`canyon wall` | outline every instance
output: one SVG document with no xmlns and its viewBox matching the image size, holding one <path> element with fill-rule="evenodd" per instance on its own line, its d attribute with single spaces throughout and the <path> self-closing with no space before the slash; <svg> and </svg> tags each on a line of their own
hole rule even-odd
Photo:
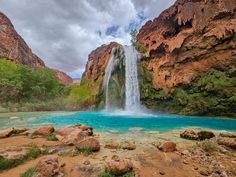
<svg viewBox="0 0 236 177">
<path fill-rule="evenodd" d="M 236 106 L 235 101 L 236 92 L 235 88 L 236 40 L 236 0 L 178 0 L 173 6 L 161 13 L 159 17 L 147 22 L 140 30 L 137 36 L 137 45 L 145 48 L 141 61 L 141 79 L 142 99 L 144 103 L 151 107 L 154 106 L 154 109 L 160 109 L 185 114 L 207 114 L 218 115 L 235 114 L 235 110 Z M 227 89 L 230 94 L 227 94 Z"/>
<path fill-rule="evenodd" d="M 111 42 L 110 44 L 105 45 L 105 44 L 97 48 L 89 54 L 88 58 L 88 62 L 87 62 L 85 71 L 83 74 L 80 86 L 89 91 L 89 95 L 87 100 L 85 103 L 85 107 L 88 107 L 95 104 L 98 105 L 101 101 L 102 103 L 103 101 L 102 106 L 104 106 L 104 100 L 105 98 L 103 90 L 103 81 L 105 74 L 105 70 L 109 60 L 112 49 L 120 46 L 119 44 L 115 42 Z"/>
<path fill-rule="evenodd" d="M 39 57 L 35 55 L 20 35 L 15 30 L 13 25 L 9 19 L 4 14 L 0 12 L 0 59 L 3 58 L 10 60 L 18 64 L 21 64 L 26 65 L 33 69 L 46 67 L 43 61 Z M 72 83 L 72 79 L 69 76 L 62 72 L 57 70 L 53 70 L 53 71 L 58 78 L 61 83 L 63 84 L 67 84 Z"/>
</svg>

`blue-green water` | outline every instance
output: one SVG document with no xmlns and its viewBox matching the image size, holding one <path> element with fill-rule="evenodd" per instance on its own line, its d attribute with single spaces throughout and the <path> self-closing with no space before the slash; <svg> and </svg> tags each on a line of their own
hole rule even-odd
<svg viewBox="0 0 236 177">
<path fill-rule="evenodd" d="M 126 132 L 132 128 L 141 128 L 146 131 L 158 131 L 162 132 L 169 131 L 175 129 L 189 127 L 194 127 L 207 128 L 215 130 L 223 130 L 236 131 L 236 120 L 230 119 L 217 118 L 203 117 L 193 117 L 172 115 L 155 113 L 156 114 L 144 114 L 133 116 L 135 115 L 127 115 L 121 112 L 118 114 L 108 114 L 100 112 L 60 112 L 56 113 L 40 113 L 22 114 L 11 116 L 10 115 L 0 116 L 0 129 L 12 127 L 26 127 L 35 128 L 44 125 L 50 124 L 56 127 L 62 127 L 66 126 L 80 123 L 88 125 L 93 127 L 97 131 L 112 131 Z"/>
</svg>

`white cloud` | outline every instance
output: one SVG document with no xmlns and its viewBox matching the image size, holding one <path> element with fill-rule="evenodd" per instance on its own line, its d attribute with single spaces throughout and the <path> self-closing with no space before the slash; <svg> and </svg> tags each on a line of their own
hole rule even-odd
<svg viewBox="0 0 236 177">
<path fill-rule="evenodd" d="M 48 66 L 59 69 L 68 73 L 75 72 L 75 73 L 83 71 L 86 63 L 88 54 L 97 47 L 104 43 L 108 43 L 112 41 L 116 41 L 122 44 L 128 44 L 130 39 L 127 29 L 130 23 L 134 22 L 139 23 L 140 21 L 138 15 L 141 11 L 147 19 L 155 18 L 162 11 L 173 3 L 173 0 L 108 0 L 69 0 L 71 1 L 63 0 L 33 0 L 20 0 L 1 0 L 1 5 L 0 10 L 4 12 L 12 21 L 17 31 L 25 40 L 32 49 L 39 57 L 43 59 Z M 106 32 L 108 28 L 116 25 L 118 28 L 115 35 L 107 35 Z"/>
</svg>

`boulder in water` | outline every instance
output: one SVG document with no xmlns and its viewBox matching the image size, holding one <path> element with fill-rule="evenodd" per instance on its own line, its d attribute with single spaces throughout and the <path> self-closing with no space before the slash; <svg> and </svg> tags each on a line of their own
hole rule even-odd
<svg viewBox="0 0 236 177">
<path fill-rule="evenodd" d="M 193 130 L 189 129 L 190 130 L 186 130 L 180 134 L 180 137 L 186 139 L 193 140 L 197 140 L 198 138 L 198 137 L 197 133 Z"/>
<path fill-rule="evenodd" d="M 200 140 L 210 139 L 214 137 L 215 137 L 214 133 L 210 131 L 201 131 L 197 133 L 199 141 Z"/>
</svg>

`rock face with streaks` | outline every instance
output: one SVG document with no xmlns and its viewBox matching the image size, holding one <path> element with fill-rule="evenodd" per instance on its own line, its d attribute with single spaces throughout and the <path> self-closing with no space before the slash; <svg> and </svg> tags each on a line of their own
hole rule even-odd
<svg viewBox="0 0 236 177">
<path fill-rule="evenodd" d="M 144 56 L 148 57 L 148 61 L 143 61 L 143 65 L 153 74 L 152 84 L 155 89 L 164 88 L 171 92 L 176 85 L 191 83 L 199 74 L 207 71 L 212 68 L 218 68 L 225 69 L 235 61 L 236 53 L 235 47 L 236 43 L 235 35 L 236 31 L 236 13 L 235 15 L 236 3 L 234 0 L 215 0 L 211 1 L 201 0 L 178 0 L 175 4 L 165 11 L 157 18 L 152 21 L 148 21 L 141 29 L 137 37 L 138 43 L 146 48 Z"/>
<path fill-rule="evenodd" d="M 18 64 L 22 64 L 27 65 L 31 68 L 45 67 L 45 65 L 43 61 L 33 53 L 29 47 L 20 35 L 15 31 L 14 27 L 11 22 L 4 14 L 0 12 L 0 57 L 3 58 L 7 58 L 13 61 Z"/>
<path fill-rule="evenodd" d="M 30 48 L 26 43 L 22 37 L 16 32 L 13 25 L 8 17 L 1 12 L 0 13 L 0 58 L 5 58 L 10 60 L 18 64 L 21 64 L 26 65 L 33 69 L 46 67 L 43 61 L 38 56 L 34 54 Z M 72 79 L 69 76 L 62 72 L 57 70 L 52 69 L 59 80 L 62 84 L 66 85 L 72 83 Z"/>
</svg>

